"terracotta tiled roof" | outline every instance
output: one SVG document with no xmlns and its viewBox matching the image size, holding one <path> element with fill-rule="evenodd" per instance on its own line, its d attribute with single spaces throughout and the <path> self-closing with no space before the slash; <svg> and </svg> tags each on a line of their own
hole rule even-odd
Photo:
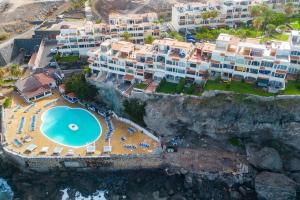
<svg viewBox="0 0 300 200">
<path fill-rule="evenodd" d="M 25 95 L 30 98 L 31 97 L 33 97 L 45 91 L 49 90 L 49 84 L 53 83 L 55 80 L 52 78 L 43 73 L 39 73 L 41 74 L 35 74 L 27 77 L 23 79 L 18 80 L 15 84 L 16 88 L 24 95 Z"/>
</svg>

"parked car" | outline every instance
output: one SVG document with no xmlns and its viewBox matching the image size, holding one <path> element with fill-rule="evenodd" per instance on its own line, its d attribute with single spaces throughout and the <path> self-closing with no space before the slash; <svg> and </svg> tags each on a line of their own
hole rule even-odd
<svg viewBox="0 0 300 200">
<path fill-rule="evenodd" d="M 58 66 L 57 62 L 49 62 L 49 67 L 58 67 Z"/>
<path fill-rule="evenodd" d="M 54 49 L 50 49 L 50 51 L 52 54 L 56 54 L 58 51 L 58 49 L 56 48 L 52 48 Z"/>
</svg>

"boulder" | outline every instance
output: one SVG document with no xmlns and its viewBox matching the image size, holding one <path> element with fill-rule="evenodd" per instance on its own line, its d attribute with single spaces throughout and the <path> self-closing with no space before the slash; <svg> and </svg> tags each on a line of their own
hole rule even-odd
<svg viewBox="0 0 300 200">
<path fill-rule="evenodd" d="M 187 174 L 186 176 L 185 174 L 185 178 L 184 185 L 187 190 L 188 189 L 192 187 L 193 185 L 193 178 L 191 174 Z"/>
<path fill-rule="evenodd" d="M 289 160 L 285 163 L 285 166 L 284 166 L 286 170 L 294 172 L 296 171 L 300 171 L 300 159 L 296 158 L 293 158 Z"/>
<path fill-rule="evenodd" d="M 258 199 L 265 200 L 295 200 L 296 198 L 296 183 L 283 174 L 268 172 L 262 172 L 255 177 L 255 188 L 257 195 Z"/>
<path fill-rule="evenodd" d="M 230 199 L 235 200 L 241 200 L 242 198 L 241 194 L 237 191 L 230 191 Z"/>
<path fill-rule="evenodd" d="M 265 147 L 260 150 L 256 152 L 253 152 L 253 155 L 250 155 L 249 158 L 249 162 L 254 166 L 257 168 L 265 170 L 275 171 L 279 171 L 282 170 L 282 161 L 279 154 L 274 148 Z"/>
</svg>

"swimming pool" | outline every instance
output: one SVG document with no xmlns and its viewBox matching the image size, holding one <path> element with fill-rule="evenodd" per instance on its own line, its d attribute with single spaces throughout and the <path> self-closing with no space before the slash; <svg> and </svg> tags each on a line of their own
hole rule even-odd
<svg viewBox="0 0 300 200">
<path fill-rule="evenodd" d="M 65 106 L 59 106 L 52 108 L 42 114 L 42 124 L 40 128 L 41 132 L 48 138 L 53 141 L 59 144 L 76 148 L 85 146 L 90 144 L 94 142 L 101 136 L 102 128 L 96 117 L 88 111 L 80 108 L 72 108 Z"/>
</svg>

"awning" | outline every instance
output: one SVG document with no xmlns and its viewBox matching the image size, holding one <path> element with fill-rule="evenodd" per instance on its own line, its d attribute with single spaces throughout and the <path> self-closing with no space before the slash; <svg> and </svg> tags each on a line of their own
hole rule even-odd
<svg viewBox="0 0 300 200">
<path fill-rule="evenodd" d="M 31 152 L 37 148 L 38 147 L 34 144 L 30 144 L 26 149 L 26 151 Z"/>
</svg>

